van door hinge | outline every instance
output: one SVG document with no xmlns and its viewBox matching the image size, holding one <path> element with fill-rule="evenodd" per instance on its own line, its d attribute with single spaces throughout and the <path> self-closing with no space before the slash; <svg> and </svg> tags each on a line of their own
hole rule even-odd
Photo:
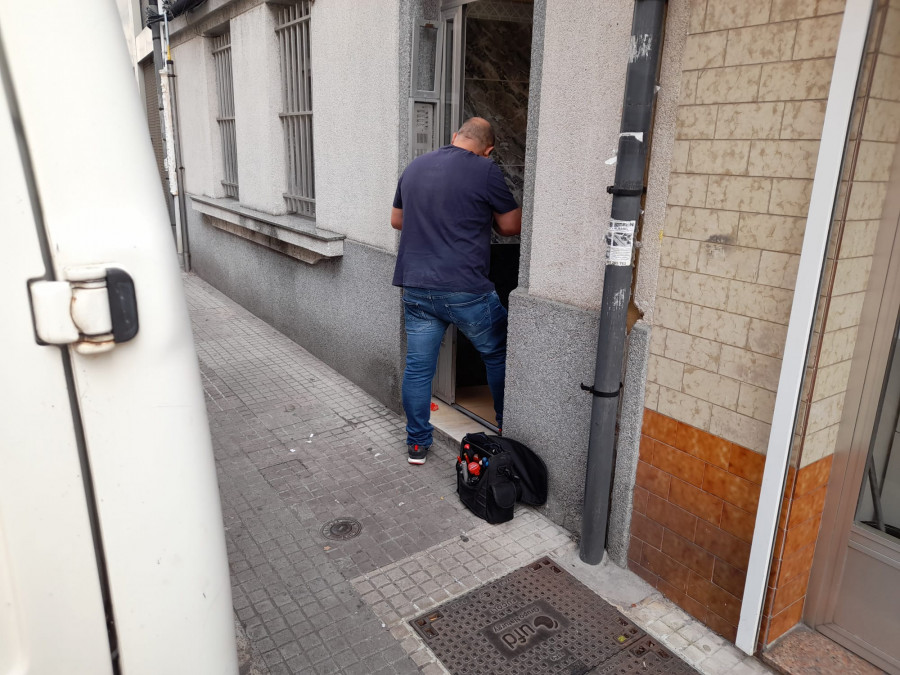
<svg viewBox="0 0 900 675">
<path fill-rule="evenodd" d="M 127 272 L 115 267 L 90 266 L 65 269 L 65 280 L 59 281 L 35 280 L 29 284 L 36 333 L 40 344 L 59 345 L 73 344 L 76 352 L 83 354 L 95 354 L 109 351 L 118 343 L 132 339 L 138 332 L 137 306 L 133 280 Z"/>
</svg>

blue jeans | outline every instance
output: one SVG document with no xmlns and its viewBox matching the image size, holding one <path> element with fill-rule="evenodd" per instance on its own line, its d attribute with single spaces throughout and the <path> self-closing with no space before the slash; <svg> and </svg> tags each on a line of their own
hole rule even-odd
<svg viewBox="0 0 900 675">
<path fill-rule="evenodd" d="M 403 288 L 403 299 L 407 340 L 407 355 L 402 390 L 402 402 L 407 418 L 407 443 L 428 446 L 432 444 L 433 427 L 430 423 L 430 406 L 433 380 L 436 369 L 441 341 L 448 325 L 452 322 L 470 340 L 481 356 L 486 368 L 488 385 L 493 397 L 498 427 L 502 425 L 507 339 L 507 312 L 495 291 L 484 294 L 431 290 L 416 288 Z"/>
</svg>

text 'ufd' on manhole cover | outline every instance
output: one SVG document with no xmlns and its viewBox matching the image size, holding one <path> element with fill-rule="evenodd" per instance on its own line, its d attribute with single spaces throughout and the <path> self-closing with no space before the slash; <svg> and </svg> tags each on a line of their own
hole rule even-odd
<svg viewBox="0 0 900 675">
<path fill-rule="evenodd" d="M 543 558 L 412 620 L 411 625 L 448 670 L 455 675 L 533 675 L 554 674 L 577 675 L 588 673 L 696 673 L 693 669 L 668 651 L 549 558 Z"/>
</svg>

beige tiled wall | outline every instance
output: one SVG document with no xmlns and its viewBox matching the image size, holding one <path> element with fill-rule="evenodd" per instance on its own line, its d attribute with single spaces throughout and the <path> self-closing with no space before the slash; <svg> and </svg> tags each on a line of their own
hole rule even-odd
<svg viewBox="0 0 900 675">
<path fill-rule="evenodd" d="M 646 402 L 647 407 L 755 451 L 765 453 L 825 109 L 844 2 L 838 0 L 694 0 L 682 69 L 681 96 L 661 260 Z M 869 251 L 860 239 L 869 235 L 866 226 L 860 225 L 847 250 L 857 254 L 838 265 L 842 297 L 854 295 L 865 281 Z M 828 396 L 812 404 L 809 421 L 821 418 L 824 431 L 836 410 L 824 402 L 838 395 L 845 383 L 846 365 L 828 372 Z M 838 302 L 834 312 L 846 317 L 829 341 L 837 348 L 850 337 L 839 333 L 856 324 L 851 305 Z M 873 124 L 873 133 L 892 134 L 891 108 Z M 876 192 L 858 197 L 861 214 L 879 197 Z M 883 168 L 885 160 L 873 151 L 870 161 L 873 172 Z"/>
</svg>

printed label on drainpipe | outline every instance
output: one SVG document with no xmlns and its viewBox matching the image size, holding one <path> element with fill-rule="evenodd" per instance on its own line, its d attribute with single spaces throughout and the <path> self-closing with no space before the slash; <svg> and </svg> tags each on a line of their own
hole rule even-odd
<svg viewBox="0 0 900 675">
<path fill-rule="evenodd" d="M 167 170 L 169 185 L 169 190 L 172 195 L 178 196 L 178 189 L 175 156 L 174 127 L 173 123 L 171 102 L 170 95 L 170 87 L 175 85 L 170 81 L 167 69 L 159 70 L 161 87 L 164 103 L 165 138 L 166 148 L 165 164 Z"/>
<path fill-rule="evenodd" d="M 608 231 L 606 237 L 607 246 L 606 261 L 608 265 L 623 266 L 631 265 L 633 249 L 633 238 L 636 225 L 636 221 L 626 221 L 610 219 Z"/>
</svg>

